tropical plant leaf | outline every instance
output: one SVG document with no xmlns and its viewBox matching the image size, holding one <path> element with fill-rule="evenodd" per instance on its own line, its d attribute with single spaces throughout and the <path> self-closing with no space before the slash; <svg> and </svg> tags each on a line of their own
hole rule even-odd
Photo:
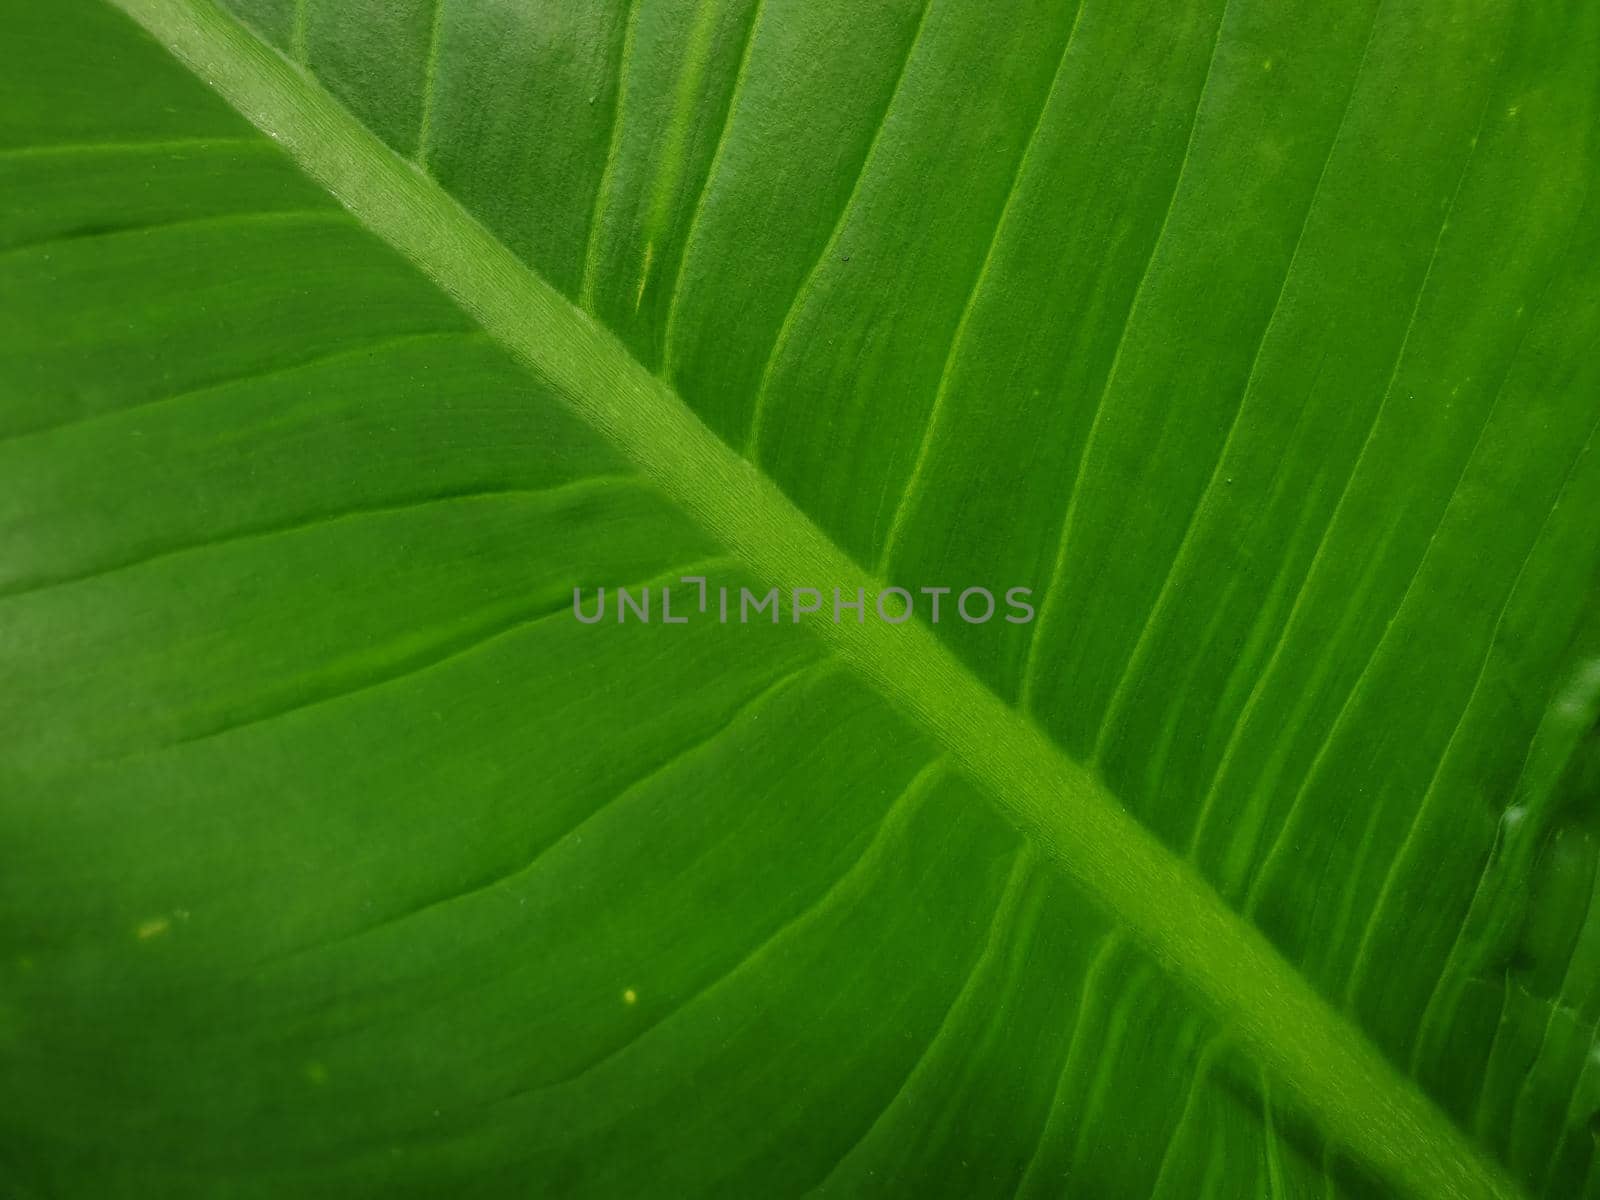
<svg viewBox="0 0 1600 1200">
<path fill-rule="evenodd" d="M 0 840 L 0 1190 L 19 1197 L 1058 1195 L 1600 1196 L 1600 829 L 1599 212 L 1600 9 L 1580 3 L 964 3 L 960 0 L 11 0 L 0 5 Z M 943 619 L 758 621 L 575 620 L 573 589 L 678 585 L 763 594 L 949 587 Z M 950 610 L 963 587 L 1034 588 L 1036 620 L 968 623 Z"/>
</svg>

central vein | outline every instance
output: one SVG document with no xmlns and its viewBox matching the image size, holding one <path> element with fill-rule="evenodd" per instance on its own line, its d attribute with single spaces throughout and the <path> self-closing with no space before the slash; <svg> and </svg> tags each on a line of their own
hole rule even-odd
<svg viewBox="0 0 1600 1200">
<path fill-rule="evenodd" d="M 975 679 L 926 625 L 820 624 L 817 630 L 852 667 L 941 741 L 1008 819 L 1191 989 L 1224 1027 L 1297 1095 L 1330 1136 L 1395 1183 L 1418 1196 L 1510 1197 L 1516 1192 L 1493 1165 L 1275 950 L 1260 932 L 1227 906 L 1201 877 L 1130 817 L 1098 780 Z M 716 437 L 664 383 L 480 226 L 442 188 L 389 150 L 322 89 L 207 0 L 108 0 L 129 14 L 285 150 L 358 218 L 447 292 L 520 362 L 629 457 L 646 476 L 765 580 L 788 588 L 825 581 L 848 592 L 882 586 L 838 548 L 763 475 Z"/>
</svg>

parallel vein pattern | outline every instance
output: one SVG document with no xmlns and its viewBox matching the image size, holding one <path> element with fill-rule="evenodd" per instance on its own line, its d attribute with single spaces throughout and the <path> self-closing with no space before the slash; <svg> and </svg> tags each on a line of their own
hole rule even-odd
<svg viewBox="0 0 1600 1200">
<path fill-rule="evenodd" d="M 0 361 L 0 620 L 13 738 L 0 761 L 0 825 L 33 853 L 0 887 L 0 1054 L 22 1084 L 0 1107 L 0 1164 L 24 1194 L 506 1194 L 536 1179 L 566 1194 L 708 1193 L 1147 1195 L 1594 1194 L 1600 1005 L 1594 731 L 1600 708 L 1593 332 L 1600 327 L 1600 213 L 1591 199 L 1600 14 L 1483 0 L 1452 16 L 1394 3 L 1021 3 L 1006 22 L 956 0 L 394 2 L 358 21 L 338 0 L 229 0 L 250 31 L 206 0 L 115 0 L 317 179 L 311 183 L 98 0 L 63 0 L 72 44 L 122 102 L 71 90 L 53 24 L 22 9 L 0 100 Z M 1033 585 L 1043 618 L 1031 626 L 579 627 L 562 617 L 574 588 L 667 583 L 687 573 L 750 586 Z M 126 998 L 127 1022 L 90 1003 L 89 977 Z M 96 1093 L 64 1062 L 116 1063 Z M 246 1088 L 211 1076 L 215 1062 L 246 1062 Z"/>
</svg>

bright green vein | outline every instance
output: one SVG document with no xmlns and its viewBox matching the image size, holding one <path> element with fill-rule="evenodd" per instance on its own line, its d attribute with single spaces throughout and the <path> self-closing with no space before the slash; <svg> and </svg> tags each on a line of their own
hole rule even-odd
<svg viewBox="0 0 1600 1200">
<path fill-rule="evenodd" d="M 1272 948 L 1260 932 L 1229 909 L 1203 880 L 1132 819 L 1098 781 L 974 679 L 926 627 L 873 624 L 820 626 L 842 658 L 939 739 L 1007 816 L 1197 994 L 1338 1140 L 1398 1185 L 1419 1196 L 1486 1197 L 1516 1194 L 1498 1171 Z M 207 0 L 114 0 L 289 153 L 374 232 L 407 257 L 755 572 L 781 587 L 825 581 L 847 590 L 881 585 L 833 544 L 765 478 L 697 420 L 670 389 L 479 226 L 441 188 L 383 146 L 332 98 Z"/>
</svg>

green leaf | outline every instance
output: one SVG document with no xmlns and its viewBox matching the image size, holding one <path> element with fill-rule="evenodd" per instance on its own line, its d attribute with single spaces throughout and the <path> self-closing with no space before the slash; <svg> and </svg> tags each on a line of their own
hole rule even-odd
<svg viewBox="0 0 1600 1200">
<path fill-rule="evenodd" d="M 1600 739 L 1600 374 L 1599 9 L 1576 2 L 1046 4 L 933 0 L 230 0 L 7 0 L 0 15 L 0 1161 L 0 1192 L 21 1197 L 843 1195 L 1600 1196 Z M 715 590 L 821 589 L 829 609 L 801 621 L 717 621 Z M 1035 621 L 966 623 L 952 607 L 964 587 L 1033 588 Z M 707 578 L 712 610 L 664 625 L 660 588 L 694 609 L 686 576 Z M 888 584 L 914 592 L 919 619 L 895 625 L 870 614 Z M 655 620 L 616 619 L 616 588 L 649 584 Z M 573 591 L 614 601 L 601 624 L 575 620 Z M 831 621 L 833 588 L 869 608 Z M 934 622 L 923 587 L 954 588 Z"/>
</svg>

